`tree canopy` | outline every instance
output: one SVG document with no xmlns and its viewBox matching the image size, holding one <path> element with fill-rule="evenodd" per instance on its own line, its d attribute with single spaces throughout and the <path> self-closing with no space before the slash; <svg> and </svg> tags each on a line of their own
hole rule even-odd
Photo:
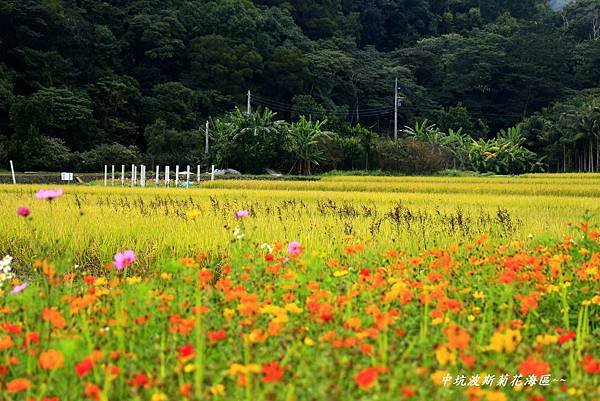
<svg viewBox="0 0 600 401">
<path fill-rule="evenodd" d="M 561 170 L 598 168 L 599 161 L 591 158 L 598 150 L 596 129 L 577 120 L 577 133 L 565 127 L 567 119 L 554 114 L 566 108 L 572 113 L 596 116 L 580 100 L 596 105 L 600 83 L 600 0 L 574 0 L 565 5 L 545 0 L 320 0 L 85 0 L 5 0 L 0 3 L 0 160 L 14 159 L 23 168 L 51 168 L 63 159 L 45 165 L 43 155 L 49 152 L 77 153 L 73 160 L 110 153 L 106 149 L 117 149 L 125 155 L 135 154 L 141 161 L 169 163 L 204 160 L 202 131 L 205 120 L 236 120 L 249 129 L 258 122 L 265 122 L 258 135 L 265 143 L 241 143 L 244 147 L 263 150 L 269 163 L 294 161 L 284 140 L 286 133 L 273 134 L 282 119 L 299 128 L 308 121 L 326 122 L 322 129 L 339 135 L 318 141 L 328 150 L 318 158 L 320 168 L 369 166 L 370 154 L 377 146 L 365 145 L 363 131 L 352 128 L 358 124 L 384 139 L 393 133 L 394 81 L 397 77 L 402 104 L 399 110 L 399 127 L 430 119 L 445 133 L 460 131 L 477 141 L 492 141 L 499 132 L 523 123 L 524 145 Z M 247 90 L 252 92 L 252 107 L 270 108 L 277 116 L 263 114 L 246 118 L 226 113 L 245 106 Z M 237 160 L 223 150 L 222 159 L 234 167 L 256 169 L 260 160 Z M 250 139 L 256 137 L 245 132 L 227 134 Z M 299 170 L 308 171 L 317 164 L 308 161 Z M 212 141 L 222 134 L 213 123 Z M 577 137 L 587 131 L 585 143 Z"/>
</svg>

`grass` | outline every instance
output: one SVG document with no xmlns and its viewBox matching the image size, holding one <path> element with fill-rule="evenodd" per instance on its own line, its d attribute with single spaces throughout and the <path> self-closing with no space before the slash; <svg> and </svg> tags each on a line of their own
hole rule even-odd
<svg viewBox="0 0 600 401">
<path fill-rule="evenodd" d="M 12 255 L 12 278 L 4 277 L 0 325 L 0 399 L 7 400 L 137 400 L 164 401 L 168 399 L 211 400 L 439 400 L 596 399 L 600 364 L 597 359 L 600 298 L 600 233 L 592 227 L 598 225 L 600 175 L 531 175 L 519 177 L 323 177 L 319 182 L 216 181 L 195 189 L 135 188 L 65 185 L 65 195 L 50 202 L 33 198 L 40 186 L 0 185 L 0 244 L 4 253 Z M 519 374 L 549 374 L 558 381 L 546 386 L 443 386 L 443 376 Z M 128 248 L 138 253 L 135 262 L 118 272 L 111 263 L 116 253 Z M 31 208 L 29 219 L 14 212 L 22 205 Z M 249 216 L 239 219 L 232 215 L 239 210 L 249 210 Z M 25 282 L 30 286 L 14 296 L 11 291 Z"/>
</svg>

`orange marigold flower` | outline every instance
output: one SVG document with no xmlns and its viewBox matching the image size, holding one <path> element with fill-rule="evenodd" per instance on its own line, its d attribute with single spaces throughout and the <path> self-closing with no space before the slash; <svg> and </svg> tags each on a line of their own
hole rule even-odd
<svg viewBox="0 0 600 401">
<path fill-rule="evenodd" d="M 64 358 L 61 352 L 53 349 L 49 350 L 41 353 L 39 359 L 38 365 L 43 369 L 49 370 L 54 369 L 60 368 L 64 366 Z"/>
<path fill-rule="evenodd" d="M 444 329 L 444 333 L 448 338 L 448 347 L 452 349 L 458 349 L 465 350 L 468 346 L 470 342 L 471 337 L 467 331 L 461 327 L 457 325 L 452 324 Z"/>
<path fill-rule="evenodd" d="M 61 315 L 59 311 L 54 307 L 52 308 L 45 308 L 42 313 L 42 319 L 51 323 L 53 327 L 60 329 L 64 328 L 66 321 Z"/>
<path fill-rule="evenodd" d="M 14 345 L 14 341 L 13 341 L 11 336 L 7 335 L 3 335 L 5 336 L 0 337 L 0 350 L 5 350 L 10 348 Z"/>
<path fill-rule="evenodd" d="M 90 398 L 96 401 L 100 400 L 101 393 L 101 389 L 96 384 L 88 383 L 86 386 L 84 393 L 87 398 Z"/>
<path fill-rule="evenodd" d="M 15 393 L 24 391 L 32 387 L 32 383 L 28 379 L 22 378 L 18 378 L 11 381 L 6 384 L 6 391 L 9 393 Z"/>
<path fill-rule="evenodd" d="M 280 366 L 277 362 L 273 361 L 268 364 L 262 364 L 262 370 L 263 376 L 261 380 L 265 383 L 275 383 L 279 382 L 283 378 L 284 372 L 284 368 Z"/>
</svg>

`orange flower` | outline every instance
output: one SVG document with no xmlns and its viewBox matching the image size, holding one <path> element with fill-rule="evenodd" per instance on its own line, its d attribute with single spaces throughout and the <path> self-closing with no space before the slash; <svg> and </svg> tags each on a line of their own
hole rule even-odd
<svg viewBox="0 0 600 401">
<path fill-rule="evenodd" d="M 39 359 L 38 365 L 43 369 L 52 370 L 50 369 L 55 369 L 63 367 L 64 363 L 64 358 L 61 352 L 56 350 L 51 349 L 41 353 Z"/>
<path fill-rule="evenodd" d="M 372 387 L 376 384 L 379 374 L 383 372 L 385 369 L 381 367 L 368 367 L 359 372 L 355 377 L 355 381 L 361 389 L 368 389 Z"/>
<path fill-rule="evenodd" d="M 5 336 L 0 337 L 0 350 L 5 350 L 11 348 L 14 344 L 14 343 L 11 336 L 7 335 L 3 335 Z"/>
<path fill-rule="evenodd" d="M 10 393 L 15 393 L 24 391 L 32 387 L 32 382 L 24 378 L 17 378 L 7 383 L 6 388 L 7 392 Z"/>
<path fill-rule="evenodd" d="M 48 321 L 56 328 L 60 329 L 64 328 L 66 323 L 65 319 L 61 316 L 60 312 L 54 307 L 52 308 L 45 308 L 42 313 L 42 318 L 44 321 Z"/>
<path fill-rule="evenodd" d="M 262 370 L 263 376 L 261 380 L 265 383 L 275 383 L 279 382 L 283 378 L 284 372 L 284 368 L 280 366 L 277 362 L 273 361 L 268 364 L 262 364 Z"/>
<path fill-rule="evenodd" d="M 84 393 L 87 398 L 90 398 L 96 401 L 100 400 L 101 391 L 99 387 L 95 384 L 89 383 L 86 386 L 85 391 Z"/>
<path fill-rule="evenodd" d="M 467 331 L 459 326 L 452 324 L 447 327 L 444 331 L 444 333 L 448 338 L 448 347 L 452 349 L 458 349 L 465 350 L 468 346 L 470 342 L 471 338 Z"/>
<path fill-rule="evenodd" d="M 600 374 L 600 360 L 595 360 L 593 356 L 592 355 L 588 355 L 583 358 L 582 363 L 584 371 L 589 374 Z"/>
<path fill-rule="evenodd" d="M 550 368 L 550 363 L 535 359 L 534 357 L 530 357 L 525 360 L 519 365 L 519 372 L 524 376 L 534 375 L 538 377 L 549 374 Z"/>
</svg>

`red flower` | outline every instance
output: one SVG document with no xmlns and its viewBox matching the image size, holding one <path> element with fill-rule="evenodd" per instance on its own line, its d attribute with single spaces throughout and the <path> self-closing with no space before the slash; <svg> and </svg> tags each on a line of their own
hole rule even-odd
<svg viewBox="0 0 600 401">
<path fill-rule="evenodd" d="M 582 362 L 583 368 L 586 373 L 593 374 L 600 374 L 600 362 L 599 360 L 595 360 L 592 355 L 588 355 L 583 358 Z"/>
<path fill-rule="evenodd" d="M 179 356 L 181 360 L 187 360 L 194 356 L 195 352 L 194 348 L 193 346 L 188 344 L 180 348 L 179 349 Z"/>
<path fill-rule="evenodd" d="M 369 277 L 371 273 L 369 269 L 363 268 L 360 271 L 360 275 L 364 277 Z"/>
<path fill-rule="evenodd" d="M 101 392 L 100 387 L 95 384 L 88 383 L 86 386 L 85 391 L 84 393 L 87 398 L 90 398 L 96 401 L 100 400 L 100 396 Z"/>
<path fill-rule="evenodd" d="M 87 375 L 87 373 L 93 369 L 93 362 L 88 358 L 87 358 L 82 361 L 76 364 L 75 366 L 76 374 L 80 377 Z"/>
<path fill-rule="evenodd" d="M 145 387 L 149 385 L 149 379 L 147 375 L 143 373 L 137 373 L 134 378 L 129 381 L 129 385 L 136 388 Z"/>
<path fill-rule="evenodd" d="M 372 387 L 375 385 L 381 369 L 378 367 L 369 367 L 364 369 L 355 376 L 355 381 L 361 389 L 367 389 Z"/>
<path fill-rule="evenodd" d="M 222 330 L 214 331 L 208 331 L 209 341 L 214 344 L 215 343 L 222 340 L 226 339 L 226 333 L 224 329 L 220 329 Z"/>
<path fill-rule="evenodd" d="M 270 254 L 265 255 L 265 261 L 268 261 L 269 262 L 274 260 L 274 256 L 273 255 L 269 253 Z"/>
<path fill-rule="evenodd" d="M 262 371 L 263 375 L 262 380 L 265 383 L 276 383 L 280 381 L 283 377 L 284 373 L 284 369 L 277 362 L 273 361 L 268 364 L 262 364 Z"/>
<path fill-rule="evenodd" d="M 525 360 L 519 365 L 519 372 L 524 376 L 534 375 L 538 377 L 549 374 L 550 368 L 550 363 L 535 359 L 536 358 L 530 357 Z"/>
<path fill-rule="evenodd" d="M 570 331 L 563 335 L 562 335 L 559 337 L 557 342 L 561 345 L 562 345 L 567 342 L 573 340 L 575 337 L 576 336 L 575 331 Z"/>
</svg>

